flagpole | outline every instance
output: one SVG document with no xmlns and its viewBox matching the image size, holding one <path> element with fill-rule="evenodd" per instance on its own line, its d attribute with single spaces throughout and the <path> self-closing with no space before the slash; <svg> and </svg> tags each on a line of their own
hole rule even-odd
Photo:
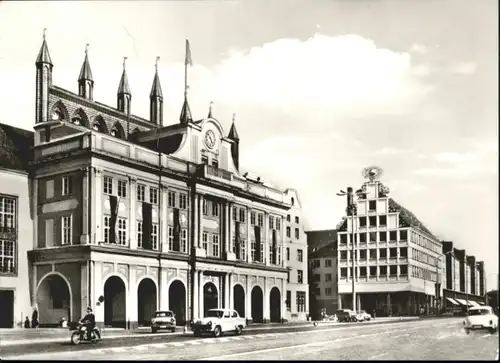
<svg viewBox="0 0 500 363">
<path fill-rule="evenodd" d="M 188 89 L 187 82 L 187 75 L 188 61 L 189 43 L 188 39 L 186 37 L 185 50 L 185 59 L 184 86 L 184 98 L 187 99 L 187 87 Z"/>
</svg>

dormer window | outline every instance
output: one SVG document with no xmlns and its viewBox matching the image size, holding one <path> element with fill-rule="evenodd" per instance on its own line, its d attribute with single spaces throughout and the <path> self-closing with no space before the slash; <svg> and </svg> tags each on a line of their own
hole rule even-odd
<svg viewBox="0 0 500 363">
<path fill-rule="evenodd" d="M 101 132 L 101 127 L 99 123 L 98 122 L 94 122 L 96 123 L 93 123 L 92 128 L 94 131 Z"/>
<path fill-rule="evenodd" d="M 81 119 L 80 117 L 75 117 L 72 119 L 72 123 L 76 125 L 80 125 L 82 124 Z"/>
<path fill-rule="evenodd" d="M 117 127 L 113 127 L 113 129 L 111 131 L 111 135 L 114 137 L 118 138 L 122 138 L 122 136 L 121 132 Z"/>
</svg>

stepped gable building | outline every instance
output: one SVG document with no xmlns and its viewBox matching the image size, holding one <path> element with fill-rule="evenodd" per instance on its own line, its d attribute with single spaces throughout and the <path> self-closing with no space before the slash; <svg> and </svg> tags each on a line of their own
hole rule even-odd
<svg viewBox="0 0 500 363">
<path fill-rule="evenodd" d="M 38 306 L 41 324 L 55 324 L 63 315 L 72 321 L 81 316 L 88 305 L 94 308 L 99 325 L 130 327 L 147 324 L 156 309 L 173 309 L 179 325 L 203 316 L 209 308 L 223 307 L 235 309 L 250 322 L 277 322 L 291 318 L 298 306 L 287 312 L 286 305 L 288 262 L 284 257 L 285 220 L 291 209 L 300 207 L 296 190 L 277 190 L 256 177 L 242 173 L 239 158 L 240 139 L 234 119 L 228 135 L 211 111 L 205 119 L 194 120 L 186 96 L 177 122 L 166 126 L 163 119 L 163 95 L 158 72 L 154 73 L 150 97 L 150 118 L 146 119 L 130 114 L 133 90 L 129 85 L 125 64 L 118 84 L 116 108 L 96 102 L 93 97 L 94 82 L 87 50 L 78 80 L 78 94 L 52 84 L 53 64 L 45 38 L 36 61 L 36 114 L 34 152 L 32 174 L 35 181 L 33 206 L 37 211 L 33 222 L 36 245 L 29 255 L 31 265 L 32 299 Z M 293 292 L 307 292 L 307 280 L 293 281 Z M 295 318 L 304 320 L 308 309 L 304 302 Z"/>
<path fill-rule="evenodd" d="M 30 284 L 27 252 L 33 248 L 33 237 L 32 218 L 35 212 L 31 207 L 30 198 L 33 185 L 27 172 L 28 164 L 32 158 L 32 150 L 34 136 L 31 132 L 0 123 L 0 305 L 2 309 L 0 316 L 0 329 L 7 328 L 21 327 L 27 315 L 31 320 L 32 307 L 30 303 L 30 297 L 29 288 Z"/>
<path fill-rule="evenodd" d="M 377 316 L 398 315 L 417 315 L 422 307 L 429 312 L 442 295 L 440 282 L 443 266 L 439 264 L 443 253 L 441 243 L 416 216 L 389 196 L 389 189 L 376 179 L 378 171 L 373 174 L 366 173 L 366 181 L 358 191 L 357 211 L 355 215 L 345 217 L 338 227 L 338 276 L 339 308 L 352 308 L 352 280 L 353 276 L 351 244 L 354 219 L 354 238 L 356 250 L 355 261 L 356 279 L 357 307 L 371 313 L 375 311 Z"/>
</svg>

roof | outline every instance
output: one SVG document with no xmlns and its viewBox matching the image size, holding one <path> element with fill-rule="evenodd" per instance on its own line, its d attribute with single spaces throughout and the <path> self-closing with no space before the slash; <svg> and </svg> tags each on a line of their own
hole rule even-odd
<svg viewBox="0 0 500 363">
<path fill-rule="evenodd" d="M 308 253 L 308 257 L 309 259 L 314 258 L 331 257 L 335 257 L 337 254 L 336 243 L 330 243 L 330 244 L 323 246 L 320 247 L 316 249 L 315 248 L 311 249 Z"/>
<path fill-rule="evenodd" d="M 131 95 L 130 86 L 129 88 L 128 78 L 126 72 L 126 70 L 124 69 L 121 77 L 118 89 L 118 95 L 122 94 L 126 94 Z"/>
<path fill-rule="evenodd" d="M 79 81 L 84 80 L 89 80 L 93 82 L 93 78 L 92 73 L 89 62 L 88 58 L 88 54 L 86 52 L 85 57 L 84 62 L 83 62 L 79 77 L 78 79 Z"/>
<path fill-rule="evenodd" d="M 185 123 L 192 122 L 192 117 L 189 105 L 186 97 L 185 97 L 181 112 L 179 120 L 182 122 L 180 123 Z"/>
<path fill-rule="evenodd" d="M 41 63 L 47 63 L 52 65 L 51 57 L 50 57 L 47 44 L 45 40 L 46 39 L 44 39 L 38 55 L 36 60 L 36 64 Z"/>
<path fill-rule="evenodd" d="M 399 212 L 400 220 L 400 227 L 402 227 L 401 224 L 418 229 L 434 238 L 437 238 L 430 231 L 414 214 L 391 198 L 389 198 L 389 212 Z"/>
<path fill-rule="evenodd" d="M 150 94 L 150 98 L 154 97 L 158 97 L 163 98 L 161 86 L 158 74 L 158 71 L 156 70 L 153 82 L 152 87 Z"/>
<path fill-rule="evenodd" d="M 232 139 L 233 140 L 239 140 L 239 136 L 236 129 L 235 123 L 233 122 L 230 129 L 228 136 L 228 138 Z"/>
<path fill-rule="evenodd" d="M 8 125 L 0 123 L 0 166 L 9 169 L 28 171 L 28 164 L 33 158 L 34 132 L 18 128 Z"/>
</svg>

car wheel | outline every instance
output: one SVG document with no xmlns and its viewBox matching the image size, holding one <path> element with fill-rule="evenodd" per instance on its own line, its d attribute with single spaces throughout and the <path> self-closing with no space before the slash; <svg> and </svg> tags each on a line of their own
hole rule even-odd
<svg viewBox="0 0 500 363">
<path fill-rule="evenodd" d="M 177 330 L 174 328 L 172 328 L 171 331 L 173 333 Z"/>
<path fill-rule="evenodd" d="M 216 338 L 221 336 L 221 330 L 220 326 L 216 326 L 213 333 L 213 336 L 216 337 Z"/>
<path fill-rule="evenodd" d="M 489 327 L 489 332 L 492 334 L 496 333 L 497 329 L 495 327 L 491 327 L 490 329 Z"/>
<path fill-rule="evenodd" d="M 152 333 L 154 333 L 152 334 L 157 333 L 158 329 L 156 328 L 152 328 Z"/>
<path fill-rule="evenodd" d="M 466 334 L 469 335 L 470 333 L 470 329 L 465 329 Z"/>
<path fill-rule="evenodd" d="M 198 330 L 194 330 L 194 336 L 196 337 L 200 337 L 201 336 L 201 332 Z"/>
</svg>

